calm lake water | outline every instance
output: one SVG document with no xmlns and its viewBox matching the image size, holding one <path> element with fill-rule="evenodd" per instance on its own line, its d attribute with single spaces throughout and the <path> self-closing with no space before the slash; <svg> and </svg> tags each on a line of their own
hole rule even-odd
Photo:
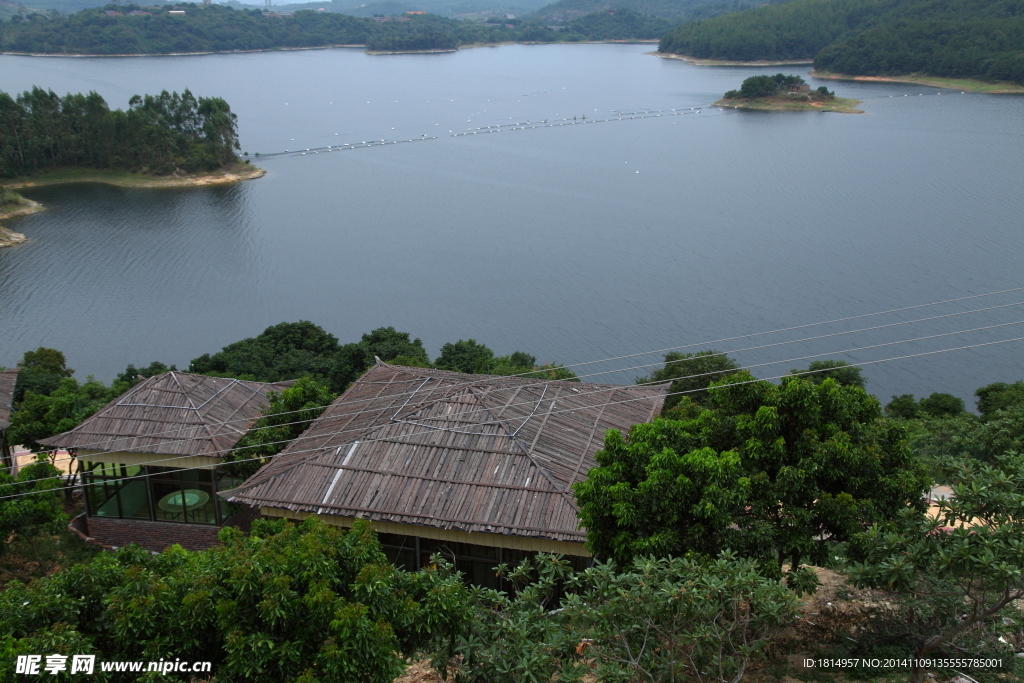
<svg viewBox="0 0 1024 683">
<path fill-rule="evenodd" d="M 347 342 L 376 327 L 392 325 L 422 339 L 433 357 L 444 342 L 472 337 L 505 354 L 521 348 L 547 362 L 576 363 L 690 344 L 731 350 L 996 306 L 990 310 L 734 354 L 767 378 L 809 363 L 811 354 L 862 362 L 1024 337 L 1024 298 L 1021 291 L 783 333 L 707 344 L 715 340 L 1024 286 L 1024 97 L 982 95 L 897 84 L 825 83 L 841 96 L 862 99 L 865 115 L 734 112 L 707 106 L 748 76 L 780 69 L 704 68 L 648 56 L 651 44 L 483 47 L 438 55 L 369 56 L 353 49 L 151 58 L 33 58 L 0 56 L 0 91 L 17 92 L 38 85 L 59 92 L 95 90 L 119 108 L 134 94 L 189 88 L 197 95 L 225 97 L 238 115 L 241 143 L 268 175 L 233 187 L 184 190 L 125 190 L 92 184 L 26 191 L 49 211 L 10 223 L 32 241 L 0 252 L 0 365 L 13 365 L 24 351 L 42 345 L 63 349 L 78 372 L 108 380 L 125 366 L 158 360 L 179 364 L 282 321 L 313 320 Z M 865 366 L 868 388 L 876 394 L 951 392 L 968 399 L 979 385 L 1024 379 L 1023 342 L 1016 341 Z M 596 381 L 629 382 L 661 357 L 650 355 L 580 368 Z M 318 148 L 383 140 L 389 144 L 313 154 Z"/>
</svg>

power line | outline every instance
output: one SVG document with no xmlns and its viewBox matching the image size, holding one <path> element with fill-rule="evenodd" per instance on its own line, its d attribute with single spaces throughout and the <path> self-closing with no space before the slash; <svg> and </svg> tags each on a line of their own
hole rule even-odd
<svg viewBox="0 0 1024 683">
<path fill-rule="evenodd" d="M 905 355 L 883 359 L 848 364 L 855 367 L 926 356 L 955 351 L 990 346 L 1018 341 L 1024 341 L 1024 337 L 1013 338 Z M 766 378 L 757 378 L 721 385 L 707 389 L 697 389 L 665 393 L 666 396 L 679 395 L 723 388 L 810 374 L 820 374 L 821 371 L 803 371 L 796 373 L 789 373 Z M 290 456 L 321 451 L 321 446 L 316 448 L 284 452 L 261 458 L 253 458 L 231 461 L 237 463 L 259 461 L 269 461 L 286 454 Z M 651 399 L 649 397 L 625 399 L 587 407 L 596 408 Z M 34 494 L 52 492 L 53 488 L 48 490 L 26 492 L 4 496 L 0 496 L 0 500 L 6 500 Z M 125 481 L 143 478 L 151 476 L 147 474 L 121 478 L 117 481 Z M 63 477 L 51 477 L 24 482 L 16 482 L 20 485 Z M 176 471 L 188 471 L 207 468 L 203 467 L 181 467 Z M 550 412 L 551 415 L 566 413 L 575 410 L 570 408 Z M 432 433 L 428 431 L 405 434 L 406 437 Z M 363 441 L 364 443 L 382 440 L 369 438 Z M 332 436 L 348 430 L 342 430 L 335 433 L 320 436 Z"/>
<path fill-rule="evenodd" d="M 710 357 L 727 355 L 731 353 L 737 353 L 821 339 L 830 337 L 847 335 L 910 324 L 969 314 L 1022 305 L 1024 302 L 1016 302 L 1005 304 L 935 316 L 857 329 L 774 343 L 709 354 L 703 357 Z M 643 369 L 663 364 L 659 362 L 626 368 L 609 370 L 582 375 L 575 379 L 582 379 L 632 370 Z M 577 364 L 562 366 L 567 368 L 605 362 L 613 360 L 636 357 L 653 353 L 660 353 L 660 351 L 653 352 L 643 352 L 615 358 L 585 362 Z M 116 441 L 133 437 L 116 437 L 79 446 L 75 448 L 90 448 L 116 442 Z M 182 426 L 146 435 L 148 438 L 183 431 L 189 427 Z M 251 418 L 210 423 L 214 427 L 225 426 L 230 424 L 252 422 Z M 731 339 L 745 338 L 770 334 L 780 331 L 790 330 L 799 328 L 785 328 L 781 330 L 755 333 L 741 337 L 735 337 Z M 317 407 L 279 413 L 274 413 L 275 416 L 297 413 L 319 408 L 323 410 L 326 406 Z M 203 437 L 187 437 L 187 438 L 165 442 L 164 446 L 198 439 Z M 339 403 L 330 404 L 334 406 L 365 402 L 372 399 L 358 399 Z M 935 304 L 925 304 L 893 310 L 906 310 L 936 305 L 948 302 L 939 302 Z M 845 320 L 880 315 L 887 312 L 883 312 L 850 317 L 838 320 Z M 1017 290 L 1006 290 L 991 294 L 975 295 L 964 299 L 984 297 Z M 510 377 L 521 377 L 532 374 L 537 371 L 528 371 L 506 376 Z M 540 380 L 533 386 L 538 386 L 553 381 L 572 381 L 570 380 Z M 675 348 L 684 348 L 709 344 L 717 342 L 703 342 Z M 278 424 L 274 426 L 287 426 L 307 421 L 299 420 L 294 422 Z M 827 323 L 813 323 L 799 327 L 810 327 L 822 325 Z M 815 356 L 808 356 L 779 362 L 790 362 Z M 828 355 L 834 353 L 845 353 L 849 351 L 838 351 L 814 355 Z M 466 381 L 463 386 L 472 385 L 473 381 Z M 73 458 L 64 458 L 59 461 L 69 460 Z"/>
<path fill-rule="evenodd" d="M 745 365 L 742 369 L 748 369 L 783 363 L 789 363 L 824 356 L 835 355 L 894 345 L 959 334 L 963 334 L 1012 325 L 1024 323 L 1024 321 L 1015 321 L 1017 322 L 1004 323 L 957 331 L 912 338 L 891 342 L 882 343 L 814 354 L 774 361 L 768 361 L 757 364 Z M 621 385 L 625 386 L 649 386 L 672 382 L 685 377 L 679 377 L 645 382 L 632 385 Z M 329 407 L 337 407 L 351 403 L 356 403 L 369 401 L 377 399 L 360 399 L 352 401 L 346 401 L 339 403 L 333 403 L 328 406 L 319 406 L 315 408 L 308 408 L 304 410 L 325 409 Z M 721 375 L 728 371 L 720 370 L 708 372 L 686 375 L 685 379 Z M 162 446 L 202 439 L 203 437 L 191 437 L 184 439 L 173 440 L 162 444 Z M 354 412 L 342 413 L 336 417 L 357 416 L 370 410 L 368 407 Z M 217 450 L 205 455 L 214 456 L 220 454 L 226 454 L 235 450 L 234 446 L 230 448 Z M 468 381 L 461 383 L 457 383 L 448 388 L 449 392 L 462 386 L 468 386 L 479 382 Z M 396 400 L 408 394 L 410 396 L 416 393 L 418 389 L 411 392 L 401 392 L 388 397 Z M 154 461 L 149 464 L 155 464 L 161 462 L 169 462 L 190 456 L 175 456 L 162 460 Z M 554 381 L 563 381 L 561 380 L 549 380 L 521 386 L 527 387 L 534 386 L 544 386 Z M 75 457 L 70 457 L 50 460 L 54 465 L 58 462 L 73 461 Z M 274 426 L 287 426 L 311 421 L 309 420 L 301 420 Z M 274 445 L 280 443 L 287 443 L 291 439 L 272 442 L 267 442 L 260 445 Z M 132 436 L 125 436 L 107 440 L 107 443 L 123 439 L 137 438 Z M 813 339 L 835 336 L 846 333 L 835 333 L 828 335 L 822 335 Z M 928 320 L 960 314 L 961 313 L 922 319 Z M 461 415 L 475 412 L 480 409 L 473 409 L 458 414 Z M 648 366 L 637 366 L 633 368 L 628 368 L 624 370 L 616 370 L 616 372 L 646 367 Z M 991 307 L 985 310 L 1021 304 L 1007 304 L 1003 306 Z M 763 346 L 774 346 L 789 343 L 788 341 L 773 344 Z M 601 389 L 581 394 L 597 393 L 608 389 Z M 711 354 L 705 357 L 724 355 L 726 353 Z M 75 448 L 86 448 L 89 446 L 78 446 Z M 109 453 L 113 449 L 102 449 Z M 11 485 L 0 484 L 0 488 Z M 902 324 L 903 323 L 895 323 L 891 326 Z M 274 415 L 288 414 L 286 413 L 279 413 Z M 754 349 L 763 347 L 750 347 Z M 293 413 L 302 411 L 289 411 Z M 359 428 L 353 428 L 353 432 Z M 741 351 L 750 349 L 741 349 Z"/>
</svg>

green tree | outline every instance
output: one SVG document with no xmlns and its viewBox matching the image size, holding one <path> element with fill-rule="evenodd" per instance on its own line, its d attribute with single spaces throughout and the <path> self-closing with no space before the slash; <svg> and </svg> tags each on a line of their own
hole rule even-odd
<svg viewBox="0 0 1024 683">
<path fill-rule="evenodd" d="M 984 386 L 976 390 L 975 395 L 977 399 L 977 409 L 984 419 L 989 419 L 995 412 L 1015 406 L 1024 405 L 1024 381 L 1019 381 L 1012 384 L 999 382 Z"/>
<path fill-rule="evenodd" d="M 920 407 L 912 394 L 905 394 L 897 396 L 893 395 L 891 401 L 886 405 L 884 409 L 886 416 L 895 418 L 910 419 L 917 417 L 920 411 Z"/>
<path fill-rule="evenodd" d="M 79 384 L 74 378 L 66 378 L 60 381 L 57 388 L 48 395 L 26 392 L 21 403 L 11 417 L 11 425 L 8 430 L 9 443 L 22 445 L 35 451 L 45 451 L 49 448 L 39 443 L 43 439 L 72 429 L 117 396 L 114 392 L 90 376 L 85 383 Z"/>
<path fill-rule="evenodd" d="M 435 359 L 434 365 L 439 369 L 468 373 L 485 373 L 494 358 L 494 352 L 485 345 L 479 343 L 473 338 L 452 343 L 447 343 L 442 346 L 440 355 Z"/>
<path fill-rule="evenodd" d="M 16 380 L 12 399 L 15 408 L 23 401 L 25 393 L 30 391 L 39 395 L 48 395 L 58 388 L 62 379 L 72 377 L 74 370 L 66 367 L 66 360 L 64 355 L 61 351 L 40 346 L 36 351 L 27 351 L 17 365 L 21 369 Z"/>
<path fill-rule="evenodd" d="M 848 573 L 857 586 L 886 589 L 897 599 L 901 639 L 909 641 L 915 661 L 910 676 L 911 683 L 923 683 L 927 671 L 915 662 L 945 651 L 951 656 L 962 656 L 959 640 L 982 625 L 999 621 L 999 612 L 1024 595 L 1024 456 L 1014 453 L 998 454 L 990 464 L 968 459 L 943 458 L 938 464 L 953 487 L 954 496 L 938 502 L 939 510 L 935 518 L 908 508 L 897 520 L 877 524 L 852 539 L 850 550 L 854 562 Z M 969 652 L 984 656 L 975 648 Z"/>
<path fill-rule="evenodd" d="M 654 370 L 649 376 L 636 378 L 636 384 L 645 384 L 672 381 L 664 406 L 663 412 L 667 412 L 678 404 L 684 396 L 699 404 L 703 404 L 707 398 L 706 388 L 716 381 L 738 369 L 738 363 L 723 353 L 711 349 L 692 353 L 669 352 L 664 356 L 665 367 Z"/>
<path fill-rule="evenodd" d="M 66 641 L 109 660 L 209 660 L 218 680 L 276 683 L 287 681 L 389 683 L 403 671 L 403 656 L 443 647 L 434 636 L 459 630 L 466 617 L 467 589 L 458 576 L 439 558 L 430 567 L 412 574 L 391 567 L 369 524 L 358 519 L 350 530 L 329 526 L 312 517 L 299 526 L 258 520 L 249 535 L 228 527 L 220 532 L 223 545 L 192 553 L 175 546 L 155 556 L 134 545 L 72 567 L 26 586 L 14 581 L 0 595 L 0 642 L 7 652 L 22 653 L 48 639 Z M 0 660 L 0 679 L 13 680 L 14 657 Z"/>
<path fill-rule="evenodd" d="M 827 378 L 831 378 L 840 385 L 857 387 L 863 389 L 867 381 L 863 378 L 861 368 L 850 365 L 847 361 L 835 360 L 818 360 L 810 363 L 807 370 L 793 369 L 789 372 L 793 374 L 801 373 L 811 381 L 819 384 Z"/>
<path fill-rule="evenodd" d="M 225 459 L 224 470 L 240 481 L 252 475 L 273 456 L 280 452 L 315 420 L 338 395 L 312 377 L 302 377 L 291 387 L 280 392 L 272 392 L 268 395 L 269 405 L 261 411 L 262 415 L 244 436 L 239 440 L 230 454 Z"/>
<path fill-rule="evenodd" d="M 594 455 L 599 467 L 590 470 L 587 479 L 574 485 L 581 523 L 587 530 L 588 548 L 596 557 L 612 559 L 624 567 L 640 556 L 683 556 L 692 551 L 711 557 L 735 542 L 732 526 L 738 511 L 750 494 L 750 480 L 741 476 L 740 455 L 736 452 L 704 447 L 686 422 L 657 418 L 654 423 L 633 426 L 627 440 L 616 430 L 608 431 L 603 448 Z"/>
<path fill-rule="evenodd" d="M 374 365 L 376 357 L 386 362 L 401 361 L 396 364 L 417 367 L 430 367 L 430 361 L 420 339 L 411 339 L 408 332 L 398 332 L 394 327 L 379 328 L 364 334 L 359 342 L 342 345 L 335 354 L 333 364 L 329 377 L 332 390 L 340 392 L 364 372 Z"/>
<path fill-rule="evenodd" d="M 539 555 L 512 569 L 499 568 L 518 588 L 512 595 L 490 590 L 475 590 L 469 625 L 458 641 L 457 679 L 501 683 L 596 680 L 603 681 L 740 681 L 751 662 L 795 615 L 796 597 L 777 582 L 759 575 L 753 562 L 726 555 L 708 562 L 686 558 L 641 558 L 620 569 L 611 563 L 600 563 L 576 575 L 559 556 Z"/>
<path fill-rule="evenodd" d="M 61 498 L 61 472 L 48 462 L 41 461 L 22 468 L 16 478 L 0 470 L 0 554 L 4 551 L 12 534 L 27 536 L 39 531 L 43 531 L 53 534 L 58 533 L 67 523 L 67 517 L 64 513 Z"/>
<path fill-rule="evenodd" d="M 927 397 L 920 400 L 919 407 L 921 412 L 932 417 L 945 417 L 961 415 L 966 412 L 964 401 L 960 398 L 947 393 L 942 393 L 934 392 Z"/>
<path fill-rule="evenodd" d="M 115 394 L 120 395 L 144 379 L 178 369 L 174 365 L 168 366 L 158 361 L 153 361 L 149 366 L 137 368 L 133 365 L 129 364 L 122 373 L 118 374 L 112 383 L 112 387 Z"/>
<path fill-rule="evenodd" d="M 685 526 L 701 515 L 707 528 L 723 528 L 722 546 L 761 561 L 767 570 L 776 572 L 788 560 L 794 569 L 804 561 L 824 563 L 830 543 L 845 540 L 872 522 L 891 519 L 908 506 L 919 508 L 930 481 L 908 447 L 903 426 L 880 420 L 879 402 L 858 387 L 844 386 L 829 377 L 819 384 L 799 377 L 784 378 L 780 385 L 755 381 L 747 372 L 739 372 L 720 381 L 708 390 L 708 408 L 692 419 L 658 422 L 638 429 L 634 446 L 632 433 L 624 447 L 615 433 L 610 433 L 587 482 L 575 486 L 583 519 L 587 520 L 588 544 L 602 553 L 626 553 L 630 547 L 661 546 L 675 556 L 692 550 L 707 552 L 707 539 L 688 540 Z M 723 529 L 727 519 L 718 507 L 730 504 L 732 531 Z M 716 487 L 706 494 L 701 490 L 710 483 Z"/>
<path fill-rule="evenodd" d="M 190 370 L 195 373 L 239 378 L 265 382 L 276 382 L 310 375 L 323 379 L 331 378 L 336 374 L 339 364 L 342 360 L 339 356 L 340 348 L 336 337 L 309 321 L 300 321 L 295 323 L 281 323 L 267 328 L 256 337 L 244 339 L 225 346 L 221 351 L 211 355 L 205 354 L 191 361 Z"/>
</svg>

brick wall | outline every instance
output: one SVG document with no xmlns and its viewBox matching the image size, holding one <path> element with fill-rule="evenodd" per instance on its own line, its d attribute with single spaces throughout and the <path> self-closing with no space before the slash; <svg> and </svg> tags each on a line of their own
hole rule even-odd
<svg viewBox="0 0 1024 683">
<path fill-rule="evenodd" d="M 108 547 L 122 547 L 134 542 L 139 544 L 149 550 L 158 552 L 176 543 L 189 550 L 204 550 L 218 543 L 217 535 L 221 527 L 201 525 L 101 517 L 83 517 L 80 522 L 76 517 L 79 527 L 85 526 L 87 535 L 91 541 Z"/>
</svg>

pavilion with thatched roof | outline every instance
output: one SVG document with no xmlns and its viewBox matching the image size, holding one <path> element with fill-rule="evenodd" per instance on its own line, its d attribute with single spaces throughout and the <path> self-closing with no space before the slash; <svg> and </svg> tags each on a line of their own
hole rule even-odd
<svg viewBox="0 0 1024 683">
<path fill-rule="evenodd" d="M 296 441 L 240 486 L 220 494 L 231 501 L 259 507 L 264 516 L 297 519 L 316 514 L 329 523 L 349 527 L 357 517 L 371 521 L 393 562 L 411 569 L 421 567 L 434 551 L 448 555 L 473 583 L 491 585 L 494 564 L 513 563 L 537 551 L 561 553 L 582 560 L 589 556 L 570 485 L 585 478 L 608 429 L 628 430 L 634 424 L 650 421 L 663 405 L 666 389 L 456 373 L 426 368 L 401 367 L 379 362 L 345 391 Z"/>
<path fill-rule="evenodd" d="M 230 515 L 227 508 L 216 493 L 239 484 L 217 467 L 268 404 L 268 392 L 285 390 L 292 382 L 274 384 L 213 377 L 173 371 L 147 378 L 70 431 L 41 441 L 48 446 L 73 452 L 86 494 L 86 517 L 77 521 L 79 532 L 105 545 L 120 546 L 134 541 L 157 551 L 175 542 L 194 549 L 215 544 L 217 531 Z"/>
</svg>

